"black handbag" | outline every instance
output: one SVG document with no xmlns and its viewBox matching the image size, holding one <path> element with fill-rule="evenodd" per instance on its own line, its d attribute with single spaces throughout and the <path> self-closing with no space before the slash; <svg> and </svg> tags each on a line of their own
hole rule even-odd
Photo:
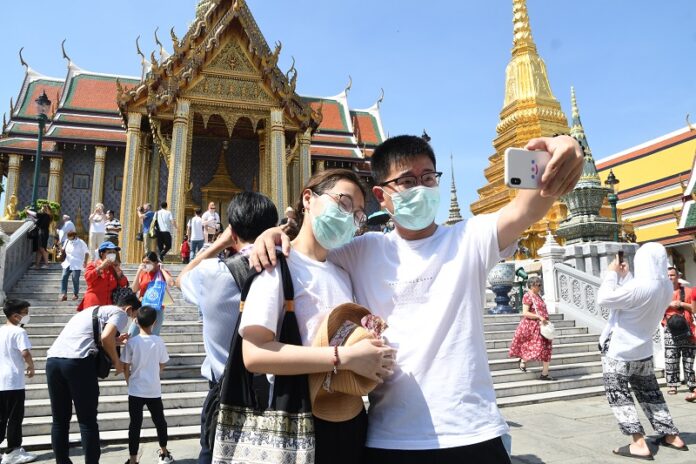
<svg viewBox="0 0 696 464">
<path fill-rule="evenodd" d="M 27 234 L 27 238 L 30 239 L 37 239 L 39 235 L 39 228 L 36 226 L 34 226 Z"/>
<path fill-rule="evenodd" d="M 677 343 L 685 342 L 693 336 L 692 331 L 687 319 L 683 314 L 683 309 L 681 314 L 674 314 L 669 317 L 666 324 L 672 336 L 673 340 Z M 680 302 L 685 302 L 685 292 L 684 288 L 680 286 L 679 290 L 680 292 Z"/>
<path fill-rule="evenodd" d="M 315 453 L 314 427 L 307 375 L 276 376 L 272 389 L 265 375 L 255 375 L 248 371 L 244 365 L 242 349 L 242 338 L 239 334 L 242 310 L 253 280 L 249 277 L 242 291 L 239 316 L 234 330 L 230 351 L 220 388 L 220 409 L 216 426 L 213 450 L 214 461 L 219 464 L 244 462 L 248 464 L 277 463 L 308 464 L 314 463 Z M 285 299 L 285 309 L 281 328 L 277 337 L 280 343 L 302 345 L 294 309 L 294 290 L 288 266 L 283 253 L 277 253 Z"/>
<path fill-rule="evenodd" d="M 96 368 L 97 377 L 103 379 L 108 376 L 112 366 L 112 362 L 111 359 L 104 349 L 101 342 L 101 331 L 99 327 L 98 311 L 100 306 L 94 308 L 92 315 L 92 323 L 94 340 L 97 347 L 97 352 L 95 356 Z"/>
<path fill-rule="evenodd" d="M 132 290 L 129 286 L 121 287 L 118 283 L 118 278 L 114 269 L 112 267 L 112 273 L 117 283 L 117 287 L 113 290 L 111 294 L 111 298 L 112 304 L 117 305 L 120 300 L 125 296 L 131 295 L 135 293 Z"/>
</svg>

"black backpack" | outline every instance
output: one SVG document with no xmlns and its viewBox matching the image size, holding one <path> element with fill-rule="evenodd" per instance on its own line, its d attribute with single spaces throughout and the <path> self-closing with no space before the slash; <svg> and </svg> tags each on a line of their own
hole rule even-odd
<svg viewBox="0 0 696 464">
<path fill-rule="evenodd" d="M 692 337 L 692 332 L 689 323 L 683 314 L 672 314 L 667 321 L 667 326 L 671 334 L 674 341 L 678 343 L 685 342 Z M 680 287 L 680 301 L 684 303 L 685 297 L 685 291 L 683 287 Z"/>
<path fill-rule="evenodd" d="M 203 436 L 211 450 L 213 449 L 216 429 L 220 407 L 220 402 L 222 379 L 215 379 L 216 381 L 210 391 L 209 400 L 204 408 L 206 420 L 202 430 Z M 249 260 L 247 256 L 238 253 L 228 258 L 224 261 L 230 272 L 241 294 L 247 281 L 251 278 L 255 277 L 257 273 L 253 268 L 249 269 Z"/>
</svg>

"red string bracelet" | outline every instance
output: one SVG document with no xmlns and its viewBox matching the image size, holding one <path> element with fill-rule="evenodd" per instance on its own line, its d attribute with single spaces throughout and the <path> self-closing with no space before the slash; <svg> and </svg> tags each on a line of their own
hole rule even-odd
<svg viewBox="0 0 696 464">
<path fill-rule="evenodd" d="M 338 370 L 337 368 L 340 363 L 340 359 L 338 353 L 338 345 L 334 346 L 334 352 L 333 371 L 333 375 L 337 374 Z"/>
</svg>

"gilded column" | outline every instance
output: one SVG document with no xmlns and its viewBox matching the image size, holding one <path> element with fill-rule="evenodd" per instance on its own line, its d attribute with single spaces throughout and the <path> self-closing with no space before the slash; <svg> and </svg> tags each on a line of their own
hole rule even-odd
<svg viewBox="0 0 696 464">
<path fill-rule="evenodd" d="M 128 118 L 126 147 L 126 151 L 124 160 L 122 193 L 120 214 L 121 214 L 122 231 L 119 243 L 120 243 L 122 260 L 127 263 L 136 263 L 140 261 L 133 238 L 140 228 L 140 222 L 136 211 L 137 205 L 134 197 L 138 179 L 136 179 L 136 161 L 140 152 L 141 136 L 141 130 L 140 130 L 142 115 L 138 113 L 129 113 Z"/>
<path fill-rule="evenodd" d="M 148 202 L 155 206 L 158 202 L 159 194 L 160 156 L 159 150 L 155 145 L 150 163 L 150 167 L 148 177 L 149 177 L 148 198 Z"/>
<path fill-rule="evenodd" d="M 12 195 L 18 196 L 19 175 L 22 157 L 20 155 L 12 154 L 9 156 L 7 168 L 8 173 L 7 178 L 5 196 L 5 203 L 4 208 L 6 209 L 9 203 L 9 200 Z"/>
<path fill-rule="evenodd" d="M 287 201 L 287 190 L 286 186 L 287 174 L 287 166 L 285 158 L 285 136 L 283 120 L 283 110 L 278 108 L 271 109 L 271 131 L 270 138 L 271 150 L 269 159 L 270 163 L 270 175 L 269 177 L 271 198 L 280 212 L 288 206 Z"/>
<path fill-rule="evenodd" d="M 270 197 L 271 193 L 269 180 L 270 176 L 270 164 L 268 159 L 269 155 L 267 148 L 268 144 L 267 142 L 268 132 L 266 129 L 260 129 L 258 132 L 259 160 L 258 184 L 259 192 Z"/>
<path fill-rule="evenodd" d="M 62 183 L 62 168 L 63 158 L 53 157 L 50 160 L 50 165 L 48 185 L 48 191 L 47 200 L 53 202 L 60 203 L 61 199 Z"/>
<path fill-rule="evenodd" d="M 311 130 L 309 127 L 305 132 L 300 134 L 299 151 L 299 177 L 300 188 L 304 187 L 311 176 L 311 156 L 310 152 L 311 136 Z"/>
<path fill-rule="evenodd" d="M 92 192 L 90 214 L 95 208 L 97 203 L 103 203 L 105 169 L 106 150 L 108 149 L 104 146 L 95 146 L 95 160 L 93 174 Z"/>
<path fill-rule="evenodd" d="M 178 98 L 177 102 L 173 127 L 172 140 L 169 167 L 169 173 L 167 189 L 167 199 L 168 207 L 179 229 L 172 231 L 172 243 L 175 248 L 180 242 L 179 238 L 184 231 L 186 182 L 186 175 L 189 158 L 189 133 L 192 129 L 190 125 L 192 119 L 190 115 L 190 101 Z"/>
</svg>

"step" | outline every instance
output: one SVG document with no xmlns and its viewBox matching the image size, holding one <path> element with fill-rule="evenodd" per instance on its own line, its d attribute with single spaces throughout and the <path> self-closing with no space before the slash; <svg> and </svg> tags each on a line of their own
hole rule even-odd
<svg viewBox="0 0 696 464">
<path fill-rule="evenodd" d="M 167 366 L 200 366 L 206 356 L 202 353 L 178 353 L 176 354 L 170 354 L 170 359 Z M 46 357 L 34 357 L 34 361 L 35 369 L 45 369 L 46 361 Z"/>
<path fill-rule="evenodd" d="M 597 343 L 599 336 L 594 334 L 573 334 L 569 335 L 556 336 L 553 341 L 553 346 L 564 344 L 591 342 Z M 490 340 L 486 341 L 487 349 L 506 348 L 510 347 L 512 340 L 510 339 L 503 340 Z"/>
<path fill-rule="evenodd" d="M 505 331 L 512 331 L 516 330 L 519 324 L 519 320 L 518 322 L 500 322 L 484 323 L 484 332 Z M 575 327 L 575 321 L 571 320 L 561 320 L 559 321 L 555 321 L 554 325 L 556 329 L 562 328 L 566 328 Z"/>
<path fill-rule="evenodd" d="M 522 313 L 517 314 L 501 315 L 490 315 L 484 314 L 484 324 L 493 323 L 514 323 L 518 324 L 522 318 Z M 564 320 L 564 314 L 549 314 L 549 319 L 554 322 Z"/>
<path fill-rule="evenodd" d="M 165 416 L 168 426 L 168 430 L 173 430 L 178 427 L 185 426 L 197 426 L 200 433 L 200 420 L 201 406 L 200 407 L 169 409 L 165 410 Z M 127 410 L 116 412 L 104 412 L 98 414 L 98 420 L 100 431 L 128 430 L 129 416 Z M 26 417 L 23 423 L 23 430 L 31 430 L 32 435 L 45 435 L 50 434 L 52 417 L 50 416 L 30 417 Z M 73 415 L 70 426 L 70 432 L 78 432 L 79 429 L 76 417 Z M 144 412 L 145 421 L 143 423 L 143 427 L 152 427 L 149 413 L 145 407 Z M 127 408 L 127 403 L 123 405 Z"/>
<path fill-rule="evenodd" d="M 197 341 L 195 342 L 174 342 L 166 343 L 167 352 L 171 355 L 185 353 L 193 353 L 205 355 L 203 341 Z M 47 351 L 50 347 L 50 345 L 33 345 L 31 351 L 33 357 L 45 357 Z"/>
<path fill-rule="evenodd" d="M 551 363 L 555 365 L 572 364 L 600 361 L 599 351 L 592 352 L 575 353 L 565 354 L 559 354 L 552 357 Z M 489 366 L 491 371 L 506 370 L 514 369 L 518 367 L 519 359 L 507 358 L 505 359 L 501 359 L 489 360 Z"/>
<path fill-rule="evenodd" d="M 38 324 L 44 324 L 57 323 L 65 325 L 76 313 L 75 308 L 67 314 L 36 314 L 32 309 L 31 314 L 31 325 Z M 177 311 L 170 311 L 169 308 L 165 308 L 165 319 L 168 321 L 174 321 L 196 323 L 198 318 L 198 313 L 197 309 L 193 308 L 187 311 L 183 311 L 179 307 Z"/>
<path fill-rule="evenodd" d="M 523 372 L 517 368 L 512 369 L 500 370 L 491 372 L 494 384 L 501 384 L 526 380 L 537 380 L 542 370 L 541 363 L 537 362 L 529 362 L 527 365 L 527 372 Z M 552 357 L 549 369 L 552 376 L 557 378 L 602 373 L 602 365 L 601 361 L 572 364 L 559 365 L 555 365 Z"/>
<path fill-rule="evenodd" d="M 63 315 L 72 316 L 77 312 L 76 309 L 79 301 L 73 301 L 69 300 L 65 302 L 58 301 L 57 297 L 55 302 L 42 302 L 45 304 L 37 305 L 32 305 L 30 309 L 30 313 L 32 316 L 32 320 L 37 316 L 56 316 Z M 180 304 L 173 306 L 167 307 L 168 314 L 186 314 L 195 320 L 198 316 L 198 307 L 187 303 L 188 304 Z"/>
<path fill-rule="evenodd" d="M 207 380 L 200 378 L 178 379 L 161 379 L 162 394 L 192 392 L 208 392 L 208 384 Z M 123 395 L 127 395 L 127 386 L 125 381 L 121 375 L 119 378 L 110 377 L 99 381 L 100 397 Z M 46 400 L 49 398 L 47 386 L 45 383 L 26 384 L 26 400 Z"/>
<path fill-rule="evenodd" d="M 554 344 L 552 353 L 553 355 L 588 352 L 593 350 L 597 350 L 597 341 L 590 341 L 592 342 L 576 343 Z M 487 350 L 489 360 L 502 359 L 508 358 L 509 348 L 496 348 Z"/>
<path fill-rule="evenodd" d="M 187 333 L 202 333 L 202 324 L 199 324 L 195 321 L 170 321 L 165 318 L 161 331 L 162 334 Z M 65 325 L 60 323 L 48 323 L 44 324 L 31 324 L 27 325 L 26 329 L 29 335 L 58 335 Z"/>
<path fill-rule="evenodd" d="M 161 379 L 202 379 L 200 365 L 183 365 L 173 366 L 167 365 L 160 375 Z M 45 369 L 37 369 L 35 372 L 35 376 L 31 379 L 26 379 L 27 385 L 34 384 L 47 384 Z M 123 378 L 122 374 L 118 376 L 113 376 L 113 370 L 107 379 L 100 380 L 100 383 L 115 380 L 122 380 Z"/>
<path fill-rule="evenodd" d="M 516 326 L 512 329 L 503 330 L 497 329 L 486 329 L 484 336 L 487 341 L 504 340 L 511 340 L 514 334 Z M 556 336 L 579 334 L 588 334 L 588 327 L 559 327 L 557 325 L 555 330 Z"/>
<path fill-rule="evenodd" d="M 497 405 L 501 408 L 534 404 L 555 401 L 563 401 L 605 395 L 605 390 L 603 385 L 599 385 L 568 390 L 561 390 L 530 394 L 524 395 L 510 396 L 497 399 Z M 661 387 L 666 385 L 665 378 L 658 378 L 658 382 Z M 506 414 L 503 410 L 503 416 Z"/>
<path fill-rule="evenodd" d="M 198 408 L 199 418 L 201 408 L 208 393 L 207 389 L 204 391 L 197 391 L 174 393 L 162 393 L 162 399 L 165 409 L 169 410 L 187 408 L 191 409 Z M 100 393 L 98 409 L 101 413 L 114 413 L 123 411 L 127 411 L 128 399 L 127 391 L 126 394 L 109 396 Z M 47 399 L 25 400 L 25 418 L 36 418 L 44 416 L 51 416 L 51 410 L 50 403 Z"/>
</svg>

